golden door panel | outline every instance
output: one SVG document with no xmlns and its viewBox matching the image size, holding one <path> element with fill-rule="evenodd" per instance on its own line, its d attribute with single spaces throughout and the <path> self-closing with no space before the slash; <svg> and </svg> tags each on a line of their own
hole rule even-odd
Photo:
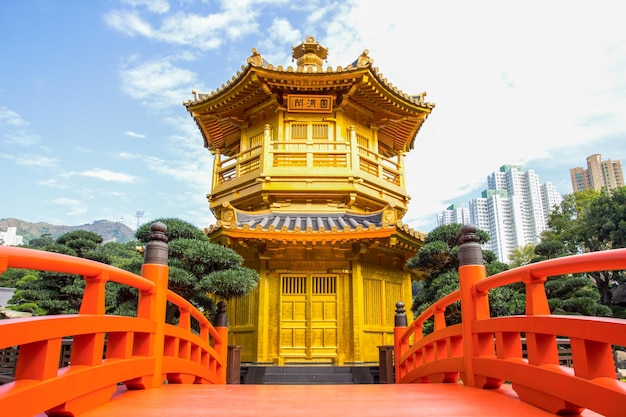
<svg viewBox="0 0 626 417">
<path fill-rule="evenodd" d="M 281 277 L 281 285 L 282 289 L 281 300 L 280 356 L 287 359 L 298 360 L 322 360 L 335 358 L 337 354 L 338 325 L 337 284 L 337 277 L 333 275 L 304 275 L 288 274 Z"/>
<path fill-rule="evenodd" d="M 311 344 L 311 356 L 335 356 L 337 352 L 337 307 L 336 296 L 331 297 L 327 295 L 313 295 L 311 304 L 312 306 L 311 333 L 312 337 Z"/>
<path fill-rule="evenodd" d="M 307 327 L 306 312 L 307 308 L 306 291 L 306 276 L 302 275 L 290 275 L 282 277 L 282 282 L 281 313 L 280 311 L 281 322 L 279 355 L 285 357 L 290 357 L 305 358 L 306 354 Z"/>
</svg>

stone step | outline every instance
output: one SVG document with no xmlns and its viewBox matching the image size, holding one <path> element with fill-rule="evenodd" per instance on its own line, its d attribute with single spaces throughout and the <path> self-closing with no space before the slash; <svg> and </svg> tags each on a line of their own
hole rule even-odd
<svg viewBox="0 0 626 417">
<path fill-rule="evenodd" d="M 346 384 L 373 383 L 373 378 L 371 373 L 369 367 L 333 366 L 249 366 L 245 371 L 243 383 L 248 384 L 296 385 L 319 384 Z"/>
</svg>

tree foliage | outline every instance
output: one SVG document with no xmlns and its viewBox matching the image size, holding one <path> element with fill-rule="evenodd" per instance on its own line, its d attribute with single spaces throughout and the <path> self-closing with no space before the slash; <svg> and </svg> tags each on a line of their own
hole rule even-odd
<svg viewBox="0 0 626 417">
<path fill-rule="evenodd" d="M 626 247 L 626 186 L 610 191 L 604 190 L 600 192 L 591 190 L 565 195 L 563 203 L 549 215 L 548 224 L 549 228 L 542 236 L 542 243 L 539 248 L 542 255 L 546 257 L 556 257 L 580 253 L 599 251 Z M 623 271 L 600 271 L 587 274 L 595 283 L 600 295 L 600 303 L 606 306 L 614 306 L 622 303 L 626 304 L 626 300 L 613 300 L 613 295 L 618 288 L 626 284 L 626 278 Z"/>
<path fill-rule="evenodd" d="M 424 244 L 415 257 L 411 258 L 407 261 L 407 268 L 416 269 L 427 273 L 425 279 L 414 286 L 414 298 L 411 310 L 417 315 L 420 314 L 436 301 L 459 288 L 458 270 L 459 266 L 459 253 L 462 224 L 451 224 L 438 227 L 428 234 Z M 519 286 L 510 286 L 490 291 L 490 303 L 493 316 L 516 314 L 522 311 L 524 306 L 523 289 Z M 508 269 L 508 265 L 499 262 L 493 252 L 484 250 L 483 256 L 488 276 Z M 459 302 L 447 307 L 446 314 L 446 323 L 451 324 L 459 323 L 461 319 Z M 488 233 L 477 229 L 476 234 L 479 239 L 479 243 L 486 243 L 489 239 Z M 424 328 L 428 333 L 433 323 L 426 323 Z"/>
<path fill-rule="evenodd" d="M 594 282 L 586 275 L 575 274 L 549 277 L 545 284 L 546 295 L 551 312 L 555 314 L 569 314 L 599 316 L 611 316 L 611 309 L 599 304 L 600 294 Z M 535 246 L 527 245 L 524 249 L 526 253 L 525 258 L 517 267 L 544 260 L 556 258 L 566 255 L 565 246 L 562 242 L 553 240 L 539 243 Z M 534 249 L 531 256 L 529 247 Z"/>
<path fill-rule="evenodd" d="M 205 234 L 192 224 L 176 218 L 159 218 L 141 226 L 136 233 L 136 237 L 146 244 L 150 234 L 150 225 L 155 222 L 164 223 L 167 227 L 169 266 L 170 270 L 169 281 L 169 288 L 188 300 L 205 312 L 211 318 L 216 310 L 215 298 L 225 300 L 243 296 L 247 294 L 258 285 L 259 276 L 257 272 L 249 268 L 243 266 L 244 259 L 233 250 L 210 242 Z M 169 320 L 172 320 L 173 308 L 168 311 Z"/>
<path fill-rule="evenodd" d="M 118 243 L 114 242 L 103 243 L 102 237 L 94 233 L 80 230 L 66 233 L 51 243 L 46 235 L 38 243 L 49 243 L 38 248 L 106 263 L 137 274 L 141 273 L 143 259 L 136 249 L 138 244 L 149 242 L 151 224 L 157 221 L 164 223 L 167 227 L 169 266 L 169 288 L 202 310 L 210 317 L 216 312 L 215 298 L 226 300 L 246 295 L 257 286 L 259 277 L 256 271 L 243 266 L 244 259 L 231 249 L 211 243 L 202 231 L 190 223 L 174 218 L 160 218 L 141 226 L 136 233 L 139 242 Z M 1 275 L 2 282 L 15 284 L 17 289 L 12 300 L 13 308 L 38 314 L 61 314 L 78 312 L 85 284 L 84 279 L 78 275 L 19 270 L 15 269 Z M 136 315 L 138 290 L 109 281 L 106 288 L 106 298 L 107 312 L 120 315 Z M 174 322 L 176 307 L 168 306 L 168 322 Z"/>
<path fill-rule="evenodd" d="M 30 240 L 28 246 L 32 248 L 44 248 L 47 246 L 51 245 L 56 242 L 55 241 L 51 234 L 47 233 L 45 233 L 40 236 L 36 238 Z"/>
<path fill-rule="evenodd" d="M 446 271 L 457 271 L 459 264 L 459 246 L 462 224 L 448 224 L 436 228 L 427 235 L 422 246 L 415 257 L 410 258 L 407 262 L 408 269 L 418 269 L 432 275 L 437 275 Z M 487 233 L 481 230 L 477 230 L 476 233 L 481 244 L 489 241 L 489 237 Z M 492 256 L 489 253 L 483 255 Z"/>
<path fill-rule="evenodd" d="M 514 268 L 529 264 L 535 261 L 537 256 L 535 253 L 535 245 L 531 244 L 524 245 L 526 246 L 515 248 L 510 251 L 509 258 L 509 267 Z"/>
<path fill-rule="evenodd" d="M 66 314 L 75 313 L 79 311 L 85 284 L 84 278 L 77 275 L 52 272 L 39 272 L 31 271 L 16 283 L 16 291 L 8 304 L 17 310 L 30 312 L 36 315 L 47 314 Z M 53 243 L 44 247 L 43 250 L 109 263 L 109 257 L 99 250 L 99 244 L 103 241 L 102 237 L 92 232 L 84 231 L 72 231 L 61 236 Z"/>
</svg>

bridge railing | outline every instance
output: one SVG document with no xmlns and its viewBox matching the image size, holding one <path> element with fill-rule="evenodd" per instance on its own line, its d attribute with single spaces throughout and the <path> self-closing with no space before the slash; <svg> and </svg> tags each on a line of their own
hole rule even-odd
<svg viewBox="0 0 626 417">
<path fill-rule="evenodd" d="M 164 383 L 205 383 L 224 384 L 226 379 L 227 334 L 224 304 L 219 306 L 217 327 L 213 326 L 204 315 L 183 298 L 167 289 L 168 279 L 166 225 L 154 223 L 150 240 L 146 245 L 142 277 L 111 266 L 88 260 L 55 253 L 14 247 L 0 246 L 0 274 L 10 267 L 81 275 L 86 283 L 79 314 L 60 315 L 0 320 L 0 349 L 19 348 L 13 382 L 0 386 L 0 415 L 32 416 L 45 411 L 50 416 L 73 416 L 107 402 L 122 383 L 129 389 L 142 389 L 160 386 Z M 105 315 L 105 287 L 107 282 L 115 282 L 138 289 L 137 317 Z M 177 325 L 165 324 L 165 315 L 167 303 L 177 306 L 180 314 Z M 69 364 L 59 367 L 63 339 L 73 339 Z"/>
<path fill-rule="evenodd" d="M 510 383 L 521 400 L 557 414 L 577 414 L 587 409 L 609 416 L 623 416 L 626 409 L 626 384 L 616 378 L 616 368 L 613 349 L 617 346 L 626 346 L 626 320 L 610 318 L 550 314 L 544 283 L 548 277 L 568 274 L 626 269 L 626 249 L 609 250 L 549 260 L 506 271 L 487 278 L 481 251 L 472 226 L 465 226 L 460 251 L 461 265 L 459 269 L 460 289 L 446 296 L 431 306 L 408 327 L 403 303 L 397 303 L 395 337 L 396 379 L 397 383 L 432 382 L 456 383 L 460 380 L 467 386 L 498 389 L 503 383 Z M 488 295 L 490 290 L 518 282 L 524 283 L 526 291 L 526 315 L 490 318 Z M 449 305 L 461 301 L 462 324 L 446 326 L 445 311 Z M 568 339 L 571 351 L 571 367 L 560 365 L 559 346 L 564 339 Z M 435 331 L 427 335 L 423 334 L 423 324 L 432 317 Z"/>
</svg>

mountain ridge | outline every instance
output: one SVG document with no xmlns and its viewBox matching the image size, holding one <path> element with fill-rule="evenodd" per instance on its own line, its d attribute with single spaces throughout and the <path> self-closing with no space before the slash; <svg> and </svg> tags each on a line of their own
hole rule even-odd
<svg viewBox="0 0 626 417">
<path fill-rule="evenodd" d="M 8 227 L 16 227 L 18 235 L 23 235 L 24 245 L 27 245 L 32 239 L 37 238 L 44 234 L 49 234 L 55 239 L 64 234 L 76 230 L 86 230 L 102 236 L 105 242 L 110 241 L 114 241 L 120 243 L 124 243 L 135 240 L 135 231 L 121 222 L 117 222 L 106 220 L 97 220 L 90 224 L 85 224 L 76 226 L 56 225 L 45 222 L 40 222 L 34 223 L 15 218 L 4 218 L 0 220 L 0 231 L 6 231 Z"/>
</svg>

